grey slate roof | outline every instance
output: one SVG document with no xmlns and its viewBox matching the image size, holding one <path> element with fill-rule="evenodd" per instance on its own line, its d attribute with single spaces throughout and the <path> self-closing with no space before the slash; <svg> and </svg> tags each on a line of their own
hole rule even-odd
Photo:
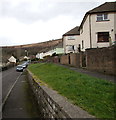
<svg viewBox="0 0 116 120">
<path fill-rule="evenodd" d="M 116 2 L 105 2 L 105 3 L 87 12 L 84 17 L 79 28 L 79 31 L 85 21 L 88 15 L 91 14 L 99 13 L 110 12 L 116 12 Z"/>
<path fill-rule="evenodd" d="M 116 12 L 116 2 L 105 2 L 105 3 L 87 12 L 87 13 L 91 13 L 89 14 L 93 13 L 106 12 Z"/>
<path fill-rule="evenodd" d="M 76 27 L 72 29 L 64 34 L 62 35 L 65 36 L 76 35 L 80 35 L 79 28 L 79 26 L 76 26 Z"/>
</svg>

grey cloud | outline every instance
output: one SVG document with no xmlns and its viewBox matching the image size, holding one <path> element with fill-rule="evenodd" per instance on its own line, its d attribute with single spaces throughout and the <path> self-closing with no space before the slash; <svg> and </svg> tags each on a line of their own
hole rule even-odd
<svg viewBox="0 0 116 120">
<path fill-rule="evenodd" d="M 39 5 L 38 6 L 38 11 L 34 11 L 34 12 L 30 10 L 30 6 L 31 6 L 29 3 L 25 2 L 20 3 L 18 6 L 12 7 L 12 5 L 10 3 L 6 2 L 2 2 L 1 5 L 2 6 L 1 13 L 2 11 L 1 16 L 13 17 L 22 22 L 29 23 L 35 22 L 35 21 L 39 20 L 46 21 L 51 19 L 57 16 L 62 15 L 74 17 L 76 19 L 77 19 L 83 16 L 85 12 L 87 12 L 88 9 L 91 8 L 95 7 L 98 3 L 91 3 L 85 2 L 87 3 L 81 2 L 83 3 L 76 2 L 78 3 L 74 2 L 75 3 L 71 2 L 54 3 L 55 4 L 51 3 L 52 4 L 54 5 L 51 7 L 49 7 L 47 3 L 42 3 Z"/>
</svg>

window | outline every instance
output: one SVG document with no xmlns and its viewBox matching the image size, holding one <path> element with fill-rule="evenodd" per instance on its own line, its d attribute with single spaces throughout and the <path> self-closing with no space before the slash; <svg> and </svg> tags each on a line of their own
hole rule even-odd
<svg viewBox="0 0 116 120">
<path fill-rule="evenodd" d="M 68 47 L 67 45 L 67 50 L 70 51 L 74 51 L 74 45 L 69 45 Z"/>
<path fill-rule="evenodd" d="M 83 28 L 81 28 L 80 31 L 81 35 L 83 32 Z"/>
<path fill-rule="evenodd" d="M 82 49 L 84 49 L 84 41 L 82 39 Z"/>
<path fill-rule="evenodd" d="M 109 42 L 109 32 L 98 32 L 98 42 Z"/>
<path fill-rule="evenodd" d="M 68 40 L 75 40 L 75 36 L 68 36 Z"/>
<path fill-rule="evenodd" d="M 108 20 L 108 14 L 97 14 L 97 21 L 104 21 Z"/>
</svg>

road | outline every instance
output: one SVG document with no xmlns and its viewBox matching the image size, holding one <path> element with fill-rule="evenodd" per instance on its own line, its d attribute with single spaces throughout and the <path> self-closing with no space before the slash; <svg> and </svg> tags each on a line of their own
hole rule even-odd
<svg viewBox="0 0 116 120">
<path fill-rule="evenodd" d="M 2 117 L 5 118 L 39 118 L 40 116 L 39 110 L 35 101 L 31 90 L 30 89 L 26 76 L 25 71 L 23 72 L 16 72 L 16 67 L 10 69 L 9 70 L 3 71 L 2 76 L 2 102 L 4 106 L 3 105 Z"/>
</svg>

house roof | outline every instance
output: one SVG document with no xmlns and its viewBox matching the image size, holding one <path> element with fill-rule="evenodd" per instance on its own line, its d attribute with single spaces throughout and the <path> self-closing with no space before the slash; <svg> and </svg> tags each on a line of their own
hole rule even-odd
<svg viewBox="0 0 116 120">
<path fill-rule="evenodd" d="M 84 17 L 79 28 L 80 29 L 85 21 L 88 15 L 91 14 L 99 13 L 108 12 L 116 12 L 116 2 L 105 2 L 105 3 L 87 12 Z"/>
<path fill-rule="evenodd" d="M 72 29 L 64 34 L 62 35 L 65 36 L 76 35 L 80 35 L 79 28 L 79 26 L 76 26 L 76 27 Z"/>
<path fill-rule="evenodd" d="M 116 2 L 105 2 L 105 3 L 87 12 L 91 14 L 94 13 L 108 12 L 116 12 Z"/>
<path fill-rule="evenodd" d="M 15 56 L 11 56 L 8 60 L 10 61 L 8 62 L 12 62 L 16 63 L 16 58 L 13 57 Z"/>
</svg>

